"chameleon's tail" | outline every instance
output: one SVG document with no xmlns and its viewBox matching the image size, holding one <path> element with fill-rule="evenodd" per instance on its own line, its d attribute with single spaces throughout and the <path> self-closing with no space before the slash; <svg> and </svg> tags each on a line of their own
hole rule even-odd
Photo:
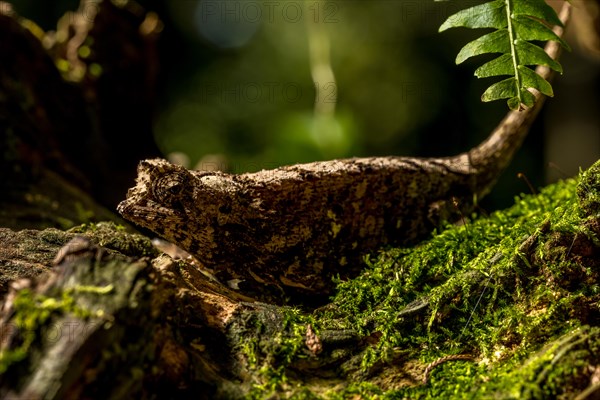
<svg viewBox="0 0 600 400">
<path fill-rule="evenodd" d="M 501 171 L 505 169 L 512 159 L 514 154 L 520 147 L 530 127 L 544 103 L 545 96 L 535 90 L 536 101 L 534 107 L 521 111 L 510 111 L 488 138 L 479 145 L 468 152 L 458 156 L 461 160 L 461 165 L 467 165 L 476 171 L 477 180 L 475 184 L 479 197 L 483 196 L 490 191 Z M 555 60 L 559 57 L 561 50 L 560 43 L 553 41 L 549 41 L 544 50 Z M 559 18 L 565 27 L 571 15 L 571 5 L 566 0 L 560 12 Z M 550 82 L 554 74 L 550 68 L 543 66 L 538 66 L 536 72 Z M 557 26 L 553 30 L 559 37 L 563 36 L 565 28 Z"/>
</svg>

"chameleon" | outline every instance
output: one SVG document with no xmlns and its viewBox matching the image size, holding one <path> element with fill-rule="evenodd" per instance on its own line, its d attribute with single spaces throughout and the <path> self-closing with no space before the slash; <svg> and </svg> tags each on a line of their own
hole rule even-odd
<svg viewBox="0 0 600 400">
<path fill-rule="evenodd" d="M 445 220 L 452 220 L 473 210 L 478 200 L 488 193 L 521 144 L 545 97 L 536 92 L 536 104 L 528 109 L 511 111 L 482 143 L 468 151 L 452 157 L 426 158 L 393 156 L 343 159 L 300 164 L 242 174 L 188 170 L 159 158 L 140 161 L 136 183 L 117 208 L 123 217 L 152 231 L 186 250 L 214 273 L 221 282 L 243 282 L 241 289 L 259 295 L 268 288 L 294 295 L 327 295 L 335 288 L 332 277 L 346 278 L 356 276 L 363 267 L 365 255 L 385 246 L 411 245 L 426 237 Z M 560 46 L 550 41 L 545 49 L 552 58 L 558 58 Z M 548 80 L 552 71 L 541 65 L 536 71 Z"/>
</svg>

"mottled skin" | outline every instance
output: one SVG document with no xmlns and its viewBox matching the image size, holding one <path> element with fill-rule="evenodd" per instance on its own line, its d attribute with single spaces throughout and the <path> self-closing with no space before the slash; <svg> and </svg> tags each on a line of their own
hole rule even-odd
<svg viewBox="0 0 600 400">
<path fill-rule="evenodd" d="M 361 269 L 363 256 L 385 245 L 402 245 L 414 243 L 427 235 L 444 220 L 472 210 L 475 202 L 489 191 L 520 145 L 543 102 L 543 98 L 538 95 L 538 102 L 531 109 L 509 113 L 487 140 L 467 153 L 447 158 L 419 158 L 395 157 L 356 158 L 289 166 L 276 169 L 238 175 L 215 172 L 190 171 L 160 159 L 141 161 L 136 185 L 117 209 L 124 217 L 151 230 L 187 250 L 215 272 L 222 281 L 237 279 L 252 283 L 255 291 L 265 286 L 286 288 L 291 292 L 326 294 L 332 289 L 332 277 L 339 275 L 343 277 L 353 276 Z M 551 42 L 547 50 L 555 59 L 559 47 Z M 543 76 L 548 77 L 548 69 L 537 69 Z"/>
</svg>

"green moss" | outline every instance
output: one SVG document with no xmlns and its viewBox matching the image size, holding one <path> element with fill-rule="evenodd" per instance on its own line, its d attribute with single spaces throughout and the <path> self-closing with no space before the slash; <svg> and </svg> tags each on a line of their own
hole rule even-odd
<svg viewBox="0 0 600 400">
<path fill-rule="evenodd" d="M 73 294 L 74 290 L 67 290 L 62 292 L 60 298 L 50 297 L 34 293 L 27 289 L 23 289 L 15 296 L 13 305 L 14 311 L 14 317 L 10 325 L 10 329 L 16 329 L 17 339 L 20 343 L 13 350 L 0 352 L 0 374 L 4 373 L 11 365 L 27 358 L 30 349 L 35 341 L 44 338 L 44 332 L 42 332 L 42 327 L 47 326 L 47 321 L 57 316 L 67 314 L 72 314 L 80 318 L 87 318 L 91 316 L 91 313 L 77 306 Z M 86 290 L 90 290 L 94 288 L 87 287 Z M 96 288 L 100 290 L 103 288 Z"/>
<path fill-rule="evenodd" d="M 378 399 L 549 398 L 586 388 L 600 349 L 600 328 L 586 326 L 600 321 L 600 264 L 593 255 L 598 253 L 598 231 L 588 220 L 599 212 L 600 163 L 582 175 L 579 182 L 572 179 L 548 186 L 537 196 L 527 195 L 516 198 L 514 207 L 483 217 L 472 215 L 466 226 L 449 225 L 430 239 L 413 248 L 390 249 L 367 261 L 367 267 L 358 278 L 339 283 L 331 305 L 307 315 L 291 309 L 279 325 L 286 328 L 270 336 L 263 330 L 253 337 L 273 337 L 269 343 L 247 343 L 244 351 L 251 368 L 269 371 L 252 389 L 251 398 L 264 398 L 276 392 L 282 397 L 307 396 L 335 399 L 349 398 Z M 352 329 L 362 337 L 377 338 L 337 369 L 348 384 L 345 388 L 311 391 L 307 382 L 297 383 L 289 373 L 301 358 L 308 358 L 304 342 L 307 322 L 321 329 Z M 474 360 L 449 361 L 434 368 L 426 385 L 421 383 L 425 367 L 431 362 L 452 354 L 471 354 Z M 413 376 L 400 383 L 388 382 L 380 376 L 382 368 L 394 368 L 398 376 Z"/>
<path fill-rule="evenodd" d="M 311 324 L 314 328 L 315 319 L 313 316 L 303 313 L 297 308 L 287 307 L 280 308 L 265 305 L 261 313 L 249 313 L 247 318 L 242 318 L 242 325 L 231 327 L 234 342 L 238 343 L 238 350 L 244 359 L 244 363 L 249 370 L 255 372 L 256 380 L 251 383 L 251 387 L 247 397 L 251 399 L 261 399 L 270 394 L 285 392 L 290 394 L 302 392 L 300 384 L 290 385 L 287 375 L 287 368 L 300 360 L 305 360 L 311 357 L 305 346 L 307 325 Z"/>
<path fill-rule="evenodd" d="M 98 243 L 100 246 L 117 251 L 127 256 L 141 256 L 156 257 L 159 253 L 147 237 L 137 234 L 129 234 L 124 227 L 111 222 L 102 222 L 98 223 L 88 223 L 71 228 L 68 233 L 88 234 L 94 238 L 94 242 Z"/>
<path fill-rule="evenodd" d="M 450 227 L 419 246 L 409 249 L 394 249 L 381 254 L 358 279 L 340 284 L 334 302 L 346 314 L 356 318 L 355 323 L 363 334 L 370 334 L 372 325 L 383 333 L 378 348 L 402 346 L 421 347 L 429 343 L 445 347 L 447 351 L 473 345 L 472 339 L 481 337 L 479 330 L 489 331 L 491 322 L 496 326 L 514 326 L 510 319 L 523 317 L 535 304 L 523 308 L 515 307 L 514 298 L 523 298 L 534 286 L 535 272 L 521 246 L 531 236 L 543 240 L 542 228 L 549 222 L 569 230 L 577 222 L 577 205 L 572 196 L 575 183 L 571 181 L 548 187 L 540 197 L 526 196 L 517 200 L 517 204 L 509 210 L 492 214 L 489 218 L 481 218 L 469 222 L 467 227 Z M 421 318 L 418 314 L 398 317 L 399 311 L 417 299 L 429 302 L 425 324 L 416 329 L 414 322 Z M 541 288 L 536 301 L 543 301 L 551 290 Z M 469 327 L 465 324 L 470 317 Z M 456 335 L 457 329 L 463 336 Z"/>
<path fill-rule="evenodd" d="M 577 189 L 577 193 L 580 200 L 582 217 L 585 216 L 597 216 L 600 211 L 600 160 L 587 170 L 581 173 L 580 181 Z"/>
</svg>

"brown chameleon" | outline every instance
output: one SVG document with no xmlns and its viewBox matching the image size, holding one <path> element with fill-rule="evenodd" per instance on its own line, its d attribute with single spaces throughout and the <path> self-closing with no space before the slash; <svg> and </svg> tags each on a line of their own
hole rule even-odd
<svg viewBox="0 0 600 400">
<path fill-rule="evenodd" d="M 526 110 L 510 112 L 486 140 L 472 150 L 453 157 L 437 158 L 383 157 L 345 159 L 296 165 L 237 175 L 215 172 L 190 171 L 161 159 L 145 160 L 139 164 L 137 183 L 127 194 L 127 199 L 118 206 L 118 211 L 127 219 L 149 229 L 193 254 L 223 281 L 237 279 L 250 283 L 250 287 L 259 292 L 266 286 L 284 288 L 287 293 L 303 293 L 326 294 L 333 288 L 332 276 L 348 277 L 359 273 L 365 254 L 387 245 L 411 244 L 428 235 L 443 220 L 456 217 L 457 212 L 468 213 L 482 196 L 487 194 L 520 145 L 543 102 L 538 92 L 536 105 Z M 560 47 L 550 41 L 546 50 L 555 59 Z M 546 78 L 550 73 L 547 68 L 537 69 Z"/>
</svg>

